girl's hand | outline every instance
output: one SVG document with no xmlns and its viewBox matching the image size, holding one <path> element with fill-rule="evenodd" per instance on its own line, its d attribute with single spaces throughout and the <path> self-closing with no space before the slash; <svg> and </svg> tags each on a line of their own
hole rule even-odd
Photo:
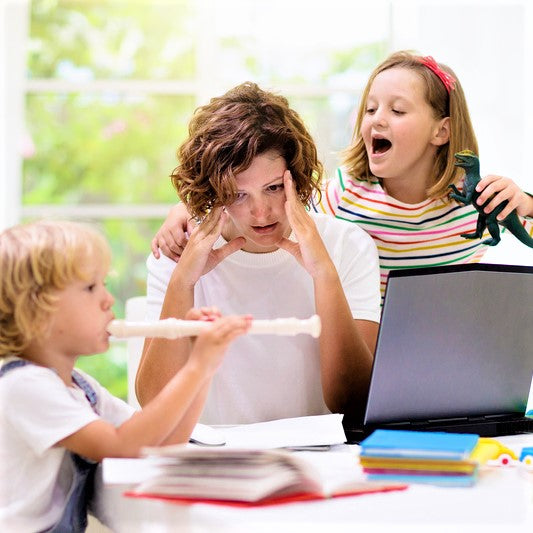
<svg viewBox="0 0 533 533">
<path fill-rule="evenodd" d="M 228 215 L 222 208 L 216 208 L 198 225 L 193 230 L 173 274 L 180 277 L 181 282 L 188 286 L 193 287 L 201 276 L 209 272 L 228 256 L 243 247 L 246 241 L 243 237 L 237 237 L 219 248 L 213 249 L 214 244 L 220 236 Z"/>
<path fill-rule="evenodd" d="M 330 257 L 313 220 L 300 200 L 297 195 L 296 188 L 291 176 L 290 171 L 286 170 L 284 174 L 284 188 L 286 197 L 285 210 L 291 227 L 298 241 L 297 243 L 284 237 L 278 244 L 279 247 L 291 253 L 313 278 L 325 272 L 330 272 L 335 269 Z"/>
<path fill-rule="evenodd" d="M 246 333 L 251 326 L 252 318 L 250 315 L 220 317 L 220 313 L 215 308 L 203 308 L 211 311 L 206 315 L 211 317 L 218 316 L 207 329 L 197 336 L 188 360 L 188 364 L 198 364 L 210 375 L 214 373 L 218 368 L 229 345 L 235 338 Z M 201 320 L 205 314 L 201 311 L 193 310 L 195 314 L 191 315 L 187 314 L 190 319 L 197 315 Z"/>
<path fill-rule="evenodd" d="M 172 207 L 164 222 L 155 235 L 151 242 L 151 249 L 154 256 L 159 260 L 160 254 L 160 249 L 163 254 L 177 262 L 179 259 L 188 241 L 188 237 L 196 226 L 196 222 L 191 217 L 183 203 L 179 203 Z"/>
<path fill-rule="evenodd" d="M 481 192 L 476 204 L 481 205 L 495 195 L 484 209 L 487 214 L 493 211 L 498 205 L 507 199 L 508 203 L 497 217 L 498 220 L 502 220 L 507 216 L 515 209 L 520 216 L 530 216 L 533 212 L 533 199 L 525 193 L 510 179 L 505 177 L 494 175 L 488 175 L 481 180 L 476 187 L 476 191 Z"/>
</svg>

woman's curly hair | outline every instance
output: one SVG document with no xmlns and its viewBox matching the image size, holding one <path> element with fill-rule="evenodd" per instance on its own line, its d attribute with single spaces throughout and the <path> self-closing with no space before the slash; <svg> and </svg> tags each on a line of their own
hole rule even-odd
<svg viewBox="0 0 533 533">
<path fill-rule="evenodd" d="M 292 175 L 300 199 L 307 204 L 314 193 L 319 192 L 323 171 L 322 165 L 318 158 L 315 144 L 299 115 L 290 108 L 286 98 L 261 89 L 255 83 L 247 82 L 232 89 L 222 96 L 214 98 L 207 104 L 196 110 L 189 125 L 189 137 L 179 148 L 177 153 L 179 164 L 171 174 L 171 180 L 180 198 L 194 217 L 203 218 L 212 208 L 229 205 L 236 199 L 237 190 L 235 175 L 249 168 L 254 158 L 270 150 L 276 150 L 283 156 Z"/>
<path fill-rule="evenodd" d="M 11 355 L 20 355 L 33 340 L 45 336 L 58 298 L 58 292 L 77 280 L 88 280 L 95 261 L 107 268 L 110 262 L 110 251 L 107 242 L 103 236 L 89 225 L 67 221 L 42 221 L 15 226 L 4 231 L 0 235 L 0 357 Z"/>
</svg>

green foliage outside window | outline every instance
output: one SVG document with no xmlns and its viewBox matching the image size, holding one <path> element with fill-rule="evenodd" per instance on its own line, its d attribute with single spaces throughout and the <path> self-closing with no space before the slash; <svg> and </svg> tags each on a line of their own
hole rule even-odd
<svg viewBox="0 0 533 533">
<path fill-rule="evenodd" d="M 66 78 L 73 73 L 86 79 L 191 79 L 195 74 L 194 32 L 191 23 L 194 0 L 33 0 L 31 4 L 30 37 L 30 52 L 28 58 L 29 78 Z"/>
<path fill-rule="evenodd" d="M 26 97 L 26 120 L 27 138 L 23 148 L 23 206 L 52 205 L 56 206 L 172 204 L 177 199 L 168 176 L 176 165 L 176 149 L 187 133 L 187 124 L 198 101 L 194 90 L 198 79 L 210 79 L 198 70 L 198 29 L 203 22 L 197 16 L 209 16 L 192 0 L 141 1 L 102 0 L 88 1 L 34 0 L 31 4 L 27 75 L 29 81 L 41 79 L 80 83 L 79 90 L 29 90 Z M 264 62 L 264 57 L 256 51 L 255 28 L 248 27 L 245 34 L 210 36 L 225 71 L 218 74 L 231 86 L 249 79 L 271 88 L 284 83 L 328 82 L 344 75 L 356 80 L 366 78 L 367 73 L 386 53 L 384 40 L 323 53 L 317 64 L 321 74 L 308 81 L 300 60 L 289 74 L 276 71 L 276 61 Z M 111 244 L 113 255 L 112 272 L 107 283 L 116 300 L 115 315 L 123 318 L 125 299 L 145 293 L 146 262 L 151 240 L 162 219 L 122 219 L 117 215 L 111 215 L 91 220 L 101 228 Z M 330 171 L 338 161 L 335 151 L 345 147 L 351 138 L 350 114 L 355 106 L 358 86 L 352 94 L 290 97 L 292 105 L 300 112 L 320 146 L 324 140 L 328 148 L 319 152 Z M 81 358 L 79 364 L 117 396 L 127 398 L 125 342 L 118 342 L 103 356 Z M 110 79 L 113 83 L 140 80 L 181 82 L 191 89 L 171 94 L 148 90 L 131 91 L 111 86 L 89 92 L 83 90 L 83 83 Z M 228 2 L 241 10 L 246 3 Z"/>
<path fill-rule="evenodd" d="M 47 204 L 62 205 L 173 203 L 177 199 L 168 176 L 176 164 L 176 148 L 185 135 L 188 121 L 195 106 L 195 95 L 166 95 L 105 90 L 97 93 L 77 92 L 50 92 L 28 93 L 26 100 L 27 140 L 24 147 L 23 184 L 23 203 L 27 206 Z M 79 82 L 106 79 L 189 79 L 194 76 L 194 48 L 187 30 L 188 2 L 161 3 L 96 1 L 92 2 L 32 1 L 28 61 L 28 79 L 52 79 Z M 121 220 L 110 217 L 102 220 L 89 220 L 100 227 L 110 242 L 114 259 L 107 285 L 117 300 L 114 309 L 117 317 L 123 317 L 125 299 L 145 293 L 145 263 L 152 237 L 162 219 Z M 125 342 L 118 342 L 103 356 L 80 358 L 78 365 L 96 378 L 114 394 L 126 399 L 127 391 Z"/>
</svg>

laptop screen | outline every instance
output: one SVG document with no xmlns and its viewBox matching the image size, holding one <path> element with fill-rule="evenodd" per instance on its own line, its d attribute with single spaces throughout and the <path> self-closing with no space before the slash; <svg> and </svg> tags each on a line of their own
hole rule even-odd
<svg viewBox="0 0 533 533">
<path fill-rule="evenodd" d="M 392 271 L 389 277 L 384 303 L 364 423 L 369 424 L 410 420 L 422 420 L 470 416 L 481 416 L 525 412 L 533 371 L 533 267 L 510 266 L 487 264 L 472 264 L 458 266 Z"/>
</svg>

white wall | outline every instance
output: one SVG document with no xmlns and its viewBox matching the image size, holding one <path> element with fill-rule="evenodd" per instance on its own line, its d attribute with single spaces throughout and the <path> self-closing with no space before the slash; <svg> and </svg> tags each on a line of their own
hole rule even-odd
<svg viewBox="0 0 533 533">
<path fill-rule="evenodd" d="M 533 192 L 533 174 L 529 151 L 533 141 L 533 105 L 531 94 L 533 79 L 533 3 L 527 0 L 396 0 L 392 2 L 393 22 L 391 37 L 392 49 L 414 49 L 450 66 L 456 73 L 464 89 L 479 143 L 482 174 L 498 174 L 510 177 L 528 192 Z M 485 261 L 533 265 L 533 251 L 509 235 L 504 235 L 502 243 L 487 253 Z"/>
</svg>

